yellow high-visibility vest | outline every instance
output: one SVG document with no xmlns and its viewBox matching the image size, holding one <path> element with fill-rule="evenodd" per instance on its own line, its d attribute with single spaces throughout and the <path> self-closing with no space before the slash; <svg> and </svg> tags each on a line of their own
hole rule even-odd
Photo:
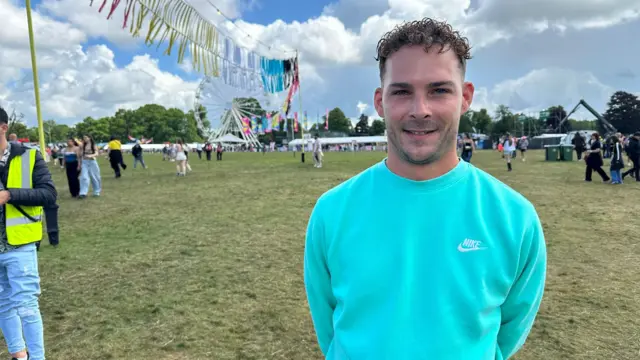
<svg viewBox="0 0 640 360">
<path fill-rule="evenodd" d="M 43 206 L 15 206 L 7 203 L 5 207 L 6 229 L 7 240 L 9 245 L 18 246 L 36 242 L 42 240 L 43 234 L 43 226 L 42 222 Z M 32 149 L 27 149 L 22 155 L 13 157 L 9 165 L 9 171 L 7 181 L 7 189 L 16 188 L 30 189 L 33 188 L 32 178 L 36 156 L 36 150 Z"/>
</svg>

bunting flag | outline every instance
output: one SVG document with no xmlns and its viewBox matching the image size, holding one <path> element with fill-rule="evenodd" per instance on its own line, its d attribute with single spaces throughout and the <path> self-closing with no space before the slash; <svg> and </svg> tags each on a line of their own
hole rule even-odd
<svg viewBox="0 0 640 360">
<path fill-rule="evenodd" d="M 277 113 L 273 116 L 272 124 L 273 130 L 276 131 L 280 131 L 280 115 L 281 114 Z"/>
<path fill-rule="evenodd" d="M 242 120 L 243 129 L 242 130 L 245 135 L 247 135 L 251 133 L 251 128 L 250 119 L 246 117 L 245 116 Z"/>
<path fill-rule="evenodd" d="M 329 110 L 327 107 L 326 111 L 325 126 L 325 130 L 328 130 L 329 128 L 329 121 L 328 123 L 329 115 Z"/>
<path fill-rule="evenodd" d="M 296 112 L 294 112 L 294 123 L 293 130 L 294 132 L 298 132 L 298 113 Z"/>
<path fill-rule="evenodd" d="M 256 134 L 260 133 L 260 127 L 257 119 L 255 115 L 252 115 L 251 118 L 251 125 L 253 133 Z"/>
<path fill-rule="evenodd" d="M 265 132 L 267 133 L 271 133 L 272 129 L 271 114 L 267 112 L 266 119 L 264 119 L 263 118 L 263 122 L 266 120 L 266 128 Z"/>
</svg>

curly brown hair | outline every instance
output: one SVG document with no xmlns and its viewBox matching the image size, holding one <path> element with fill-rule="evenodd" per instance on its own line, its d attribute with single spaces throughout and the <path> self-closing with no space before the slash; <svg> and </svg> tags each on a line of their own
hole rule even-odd
<svg viewBox="0 0 640 360">
<path fill-rule="evenodd" d="M 382 81 L 384 79 L 385 67 L 387 59 L 393 54 L 405 46 L 420 46 L 424 47 L 425 51 L 429 51 L 433 46 L 440 46 L 439 52 L 442 53 L 450 49 L 454 51 L 459 60 L 463 76 L 466 70 L 466 61 L 472 58 L 470 53 L 471 47 L 467 38 L 463 36 L 452 28 L 448 23 L 439 21 L 429 18 L 424 19 L 401 24 L 385 34 L 379 41 L 377 47 L 377 55 L 376 59 L 379 63 L 380 77 Z"/>
</svg>

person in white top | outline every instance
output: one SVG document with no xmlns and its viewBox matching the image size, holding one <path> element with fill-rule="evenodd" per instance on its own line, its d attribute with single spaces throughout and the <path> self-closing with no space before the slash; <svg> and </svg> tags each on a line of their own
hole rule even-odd
<svg viewBox="0 0 640 360">
<path fill-rule="evenodd" d="M 512 166 L 511 161 L 513 154 L 516 150 L 516 143 L 514 138 L 508 133 L 507 132 L 505 140 L 503 144 L 503 151 L 504 157 L 507 163 L 507 165 L 508 171 L 512 171 Z"/>
<path fill-rule="evenodd" d="M 322 166 L 322 151 L 321 144 L 319 140 L 317 133 L 314 137 L 313 150 L 314 167 L 319 168 L 323 167 Z"/>
</svg>

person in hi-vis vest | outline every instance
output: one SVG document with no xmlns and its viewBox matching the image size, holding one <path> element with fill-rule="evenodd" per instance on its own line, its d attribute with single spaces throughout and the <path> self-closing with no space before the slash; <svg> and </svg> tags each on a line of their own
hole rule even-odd
<svg viewBox="0 0 640 360">
<path fill-rule="evenodd" d="M 0 327 L 10 354 L 16 360 L 45 360 L 43 327 L 38 300 L 41 293 L 36 244 L 43 236 L 43 208 L 55 206 L 57 193 L 46 163 L 38 150 L 28 148 L 20 144 L 12 144 L 7 141 L 8 119 L 6 111 L 0 107 L 0 206 L 0 282 Z"/>
</svg>

